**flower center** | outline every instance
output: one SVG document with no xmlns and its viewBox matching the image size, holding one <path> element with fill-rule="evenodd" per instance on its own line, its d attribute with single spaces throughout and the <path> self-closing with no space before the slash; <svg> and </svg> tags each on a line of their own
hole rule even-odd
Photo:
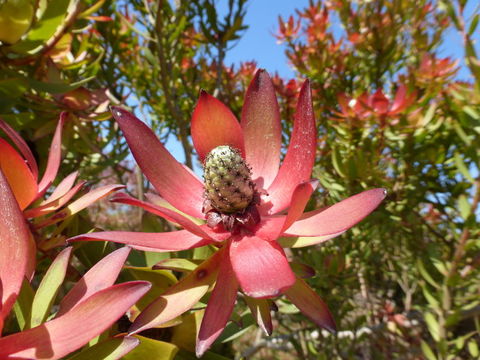
<svg viewBox="0 0 480 360">
<path fill-rule="evenodd" d="M 213 208 L 222 213 L 233 213 L 244 210 L 252 201 L 255 190 L 253 181 L 251 179 L 251 173 L 249 168 L 237 150 L 229 146 L 219 146 L 210 151 L 205 160 L 204 167 L 205 196 L 210 202 Z"/>
<path fill-rule="evenodd" d="M 203 211 L 207 216 L 207 222 L 209 226 L 214 227 L 222 222 L 227 230 L 232 231 L 236 229 L 239 223 L 248 227 L 253 226 L 259 222 L 259 217 L 256 207 L 258 200 L 258 196 L 255 189 L 255 185 L 251 178 L 251 172 L 249 167 L 245 162 L 239 152 L 239 151 L 227 145 L 223 145 L 217 147 L 210 151 L 205 160 L 204 165 L 204 175 L 205 199 Z"/>
</svg>

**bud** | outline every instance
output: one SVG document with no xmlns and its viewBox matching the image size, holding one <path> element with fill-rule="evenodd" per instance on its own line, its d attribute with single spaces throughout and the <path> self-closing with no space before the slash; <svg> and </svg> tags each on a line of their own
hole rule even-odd
<svg viewBox="0 0 480 360">
<path fill-rule="evenodd" d="M 217 147 L 210 151 L 205 160 L 204 169 L 205 196 L 211 207 L 221 213 L 230 214 L 242 211 L 248 207 L 254 198 L 255 190 L 254 184 L 251 178 L 251 171 L 237 150 L 227 145 Z"/>
</svg>

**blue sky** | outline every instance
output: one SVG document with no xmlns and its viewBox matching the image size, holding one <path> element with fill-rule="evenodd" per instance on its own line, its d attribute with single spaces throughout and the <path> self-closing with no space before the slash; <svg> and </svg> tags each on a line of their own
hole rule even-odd
<svg viewBox="0 0 480 360">
<path fill-rule="evenodd" d="M 278 44 L 277 39 L 273 36 L 277 31 L 279 14 L 285 19 L 294 14 L 296 9 L 302 9 L 308 6 L 309 0 L 250 0 L 247 4 L 245 23 L 249 27 L 231 50 L 227 52 L 225 61 L 227 65 L 234 64 L 238 65 L 242 61 L 248 61 L 255 60 L 260 68 L 264 68 L 271 74 L 277 72 L 283 77 L 288 79 L 295 75 L 284 53 L 284 47 Z M 445 44 L 439 51 L 439 57 L 450 57 L 463 59 L 463 50 L 462 41 L 457 31 L 452 30 L 447 32 Z M 179 144 L 175 139 L 169 139 L 166 146 L 180 162 L 184 160 L 183 153 Z M 462 67 L 457 75 L 459 79 L 466 80 L 471 77 L 468 69 L 461 63 Z M 221 14 L 226 12 L 227 0 L 217 0 L 217 11 Z M 476 0 L 470 0 L 467 5 L 466 14 L 474 12 Z M 476 37 L 477 41 L 476 47 L 478 53 L 480 38 L 480 31 L 477 31 Z M 195 172 L 200 172 L 200 168 L 196 168 Z"/>
<path fill-rule="evenodd" d="M 287 63 L 287 59 L 284 53 L 284 49 L 281 45 L 277 44 L 277 39 L 272 35 L 277 32 L 278 26 L 278 16 L 281 15 L 284 19 L 295 13 L 295 9 L 302 9 L 308 5 L 308 0 L 278 0 L 274 1 L 266 0 L 251 0 L 247 5 L 247 10 L 245 22 L 249 27 L 243 36 L 232 50 L 227 53 L 226 61 L 227 65 L 232 63 L 236 64 L 243 61 L 255 60 L 260 68 L 265 68 L 268 72 L 272 74 L 277 71 L 283 77 L 289 78 L 293 77 L 294 73 Z M 226 0 L 219 1 L 219 5 L 226 2 Z M 223 7 L 219 6 L 219 12 Z"/>
</svg>

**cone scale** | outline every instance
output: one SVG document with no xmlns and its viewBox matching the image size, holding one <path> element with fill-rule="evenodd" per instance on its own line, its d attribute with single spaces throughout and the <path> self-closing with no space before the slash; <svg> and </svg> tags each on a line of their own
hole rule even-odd
<svg viewBox="0 0 480 360">
<path fill-rule="evenodd" d="M 205 201 L 203 210 L 207 217 L 207 222 L 212 228 L 222 223 L 227 230 L 232 231 L 238 229 L 238 225 L 254 226 L 260 221 L 256 207 L 258 197 L 254 183 L 251 178 L 251 171 L 249 166 L 245 162 L 239 152 L 239 151 L 227 145 L 221 145 L 211 150 L 205 158 L 204 167 L 204 171 Z"/>
</svg>

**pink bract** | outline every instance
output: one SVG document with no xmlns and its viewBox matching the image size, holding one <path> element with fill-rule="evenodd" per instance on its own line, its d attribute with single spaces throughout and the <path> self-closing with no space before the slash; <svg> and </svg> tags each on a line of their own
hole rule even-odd
<svg viewBox="0 0 480 360">
<path fill-rule="evenodd" d="M 219 247 L 214 260 L 208 259 L 189 275 L 149 305 L 134 322 L 131 332 L 136 333 L 171 320 L 193 306 L 208 290 L 210 285 L 216 284 L 203 319 L 197 342 L 197 356 L 202 355 L 219 335 L 229 319 L 239 288 L 248 298 L 263 299 L 284 294 L 317 324 L 331 330 L 335 330 L 335 324 L 325 304 L 301 279 L 297 279 L 279 242 L 280 237 L 292 238 L 305 237 L 308 245 L 316 244 L 341 234 L 360 221 L 377 207 L 386 196 L 385 189 L 372 189 L 342 201 L 321 212 L 303 213 L 306 203 L 318 183 L 310 179 L 315 160 L 317 135 L 309 81 L 305 81 L 300 92 L 295 114 L 292 136 L 284 160 L 280 165 L 281 136 L 280 115 L 273 84 L 268 74 L 259 69 L 248 88 L 240 123 L 223 103 L 202 91 L 192 119 L 192 140 L 201 159 L 218 145 L 230 145 L 238 149 L 250 167 L 261 201 L 257 206 L 262 220 L 252 229 L 240 229 L 230 234 L 220 225 L 212 229 L 185 218 L 190 217 L 206 220 L 202 210 L 204 188 L 202 181 L 173 158 L 149 128 L 132 114 L 121 108 L 113 107 L 112 111 L 140 168 L 166 203 L 179 210 L 174 216 L 171 210 L 159 205 L 149 205 L 137 201 L 137 205 L 187 229 L 169 233 L 99 232 L 77 236 L 68 241 L 94 241 L 107 240 L 126 244 L 141 250 L 166 252 L 202 246 L 209 244 Z M 134 204 L 130 197 L 117 197 L 115 201 Z M 302 238 L 295 242 L 296 247 L 302 246 Z M 271 324 L 263 323 L 261 328 L 271 328 Z M 181 306 L 178 304 L 182 291 Z M 262 321 L 270 317 L 263 315 Z"/>
</svg>

